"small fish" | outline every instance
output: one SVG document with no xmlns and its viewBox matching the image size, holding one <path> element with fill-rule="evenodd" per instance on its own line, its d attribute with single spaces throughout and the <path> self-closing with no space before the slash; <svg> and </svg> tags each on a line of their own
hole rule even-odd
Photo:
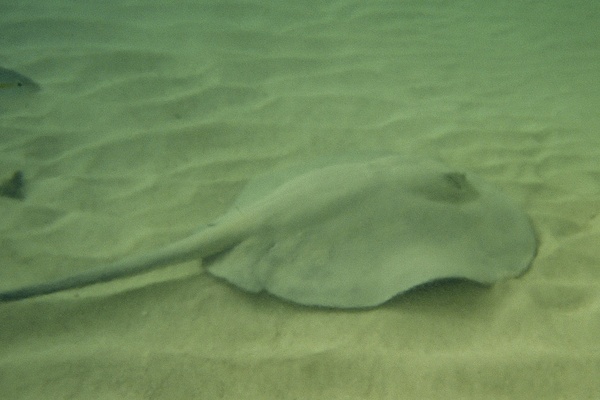
<svg viewBox="0 0 600 400">
<path fill-rule="evenodd" d="M 8 91 L 16 89 L 31 90 L 36 91 L 40 89 L 39 85 L 31 79 L 15 71 L 0 67 L 0 92 Z"/>
</svg>

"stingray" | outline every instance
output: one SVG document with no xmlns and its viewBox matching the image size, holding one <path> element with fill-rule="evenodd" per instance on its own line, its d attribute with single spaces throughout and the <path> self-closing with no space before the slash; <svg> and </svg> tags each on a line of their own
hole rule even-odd
<svg viewBox="0 0 600 400">
<path fill-rule="evenodd" d="M 13 70 L 8 69 L 0 67 L 0 94 L 9 92 L 14 91 L 36 91 L 40 88 L 38 84 L 31 79 Z"/>
<path fill-rule="evenodd" d="M 15 71 L 0 67 L 0 114 L 3 114 L 9 111 L 13 111 L 23 109 L 29 106 L 31 101 L 35 98 L 34 94 L 40 90 L 40 86 L 33 80 Z"/>
<path fill-rule="evenodd" d="M 25 200 L 25 180 L 23 171 L 19 171 L 14 172 L 11 178 L 4 181 L 0 183 L 0 196 L 20 200 Z"/>
<path fill-rule="evenodd" d="M 283 299 L 305 305 L 345 308 L 355 308 L 376 306 L 418 285 L 445 278 L 460 278 L 486 284 L 522 275 L 534 258 L 537 246 L 534 231 L 525 212 L 496 188 L 473 175 L 451 169 L 440 163 L 392 155 L 365 159 L 338 161 L 267 174 L 250 183 L 229 212 L 188 237 L 150 253 L 126 258 L 68 278 L 0 293 L 0 301 L 12 301 L 93 284 L 140 273 L 162 266 L 197 258 L 202 259 L 207 272 L 249 292 L 265 291 Z"/>
</svg>

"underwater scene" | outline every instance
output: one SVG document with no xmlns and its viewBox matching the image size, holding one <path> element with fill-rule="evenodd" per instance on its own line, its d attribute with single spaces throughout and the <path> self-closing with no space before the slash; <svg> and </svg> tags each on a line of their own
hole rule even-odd
<svg viewBox="0 0 600 400">
<path fill-rule="evenodd" d="M 7 399 L 371 399 L 591 398 L 600 391 L 600 221 L 600 3 L 577 1 L 302 0 L 295 2 L 208 0 L 78 2 L 29 0 L 0 6 L 0 393 Z"/>
</svg>

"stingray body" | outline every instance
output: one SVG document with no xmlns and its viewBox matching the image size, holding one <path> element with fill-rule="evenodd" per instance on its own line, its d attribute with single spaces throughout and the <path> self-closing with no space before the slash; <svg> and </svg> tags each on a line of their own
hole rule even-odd
<svg viewBox="0 0 600 400">
<path fill-rule="evenodd" d="M 375 306 L 417 285 L 442 278 L 463 278 L 486 284 L 521 275 L 528 267 L 536 253 L 536 239 L 528 218 L 518 206 L 493 187 L 472 176 L 452 170 L 437 162 L 386 156 L 366 160 L 342 161 L 268 175 L 251 183 L 228 213 L 197 233 L 152 253 L 127 258 L 66 279 L 0 293 L 0 300 L 11 301 L 93 284 L 143 272 L 165 265 L 197 258 L 208 260 L 205 267 L 208 272 L 250 292 L 265 291 L 299 304 L 346 308 Z"/>
</svg>

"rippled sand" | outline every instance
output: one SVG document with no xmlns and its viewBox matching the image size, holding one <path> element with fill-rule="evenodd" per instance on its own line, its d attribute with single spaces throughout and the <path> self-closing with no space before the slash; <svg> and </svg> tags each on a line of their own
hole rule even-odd
<svg viewBox="0 0 600 400">
<path fill-rule="evenodd" d="M 0 89 L 0 180 L 22 169 L 28 185 L 26 201 L 0 198 L 0 290 L 67 275 L 104 262 L 170 242 L 225 212 L 249 178 L 274 166 L 332 154 L 392 151 L 437 158 L 488 178 L 525 206 L 540 236 L 539 255 L 525 276 L 486 288 L 466 283 L 443 284 L 414 291 L 370 311 L 352 312 L 298 307 L 270 297 L 246 294 L 202 273 L 198 263 L 181 264 L 150 275 L 0 306 L 0 390 L 5 398 L 188 399 L 538 398 L 586 398 L 599 391 L 600 347 L 600 85 L 597 72 L 600 59 L 596 6 L 569 2 L 481 5 L 464 2 L 388 2 L 314 1 L 294 3 L 207 1 L 128 1 L 94 6 L 34 0 L 0 8 L 0 66 L 16 70 L 40 83 L 40 92 L 8 97 Z"/>
</svg>

